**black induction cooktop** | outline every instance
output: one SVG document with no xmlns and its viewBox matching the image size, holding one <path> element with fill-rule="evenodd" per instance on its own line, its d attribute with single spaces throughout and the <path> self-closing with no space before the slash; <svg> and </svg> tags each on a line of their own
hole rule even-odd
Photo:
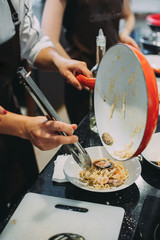
<svg viewBox="0 0 160 240">
<path fill-rule="evenodd" d="M 160 240 L 160 197 L 156 197 L 154 196 L 148 195 L 145 200 L 143 205 L 142 209 L 137 226 L 135 234 L 133 238 L 133 240 Z"/>
</svg>

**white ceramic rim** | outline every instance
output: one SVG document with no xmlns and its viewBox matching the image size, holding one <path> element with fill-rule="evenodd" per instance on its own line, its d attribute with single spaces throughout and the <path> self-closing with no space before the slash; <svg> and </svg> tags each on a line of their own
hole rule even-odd
<svg viewBox="0 0 160 240">
<path fill-rule="evenodd" d="M 142 154 L 142 155 L 150 164 L 158 169 L 160 169 L 160 166 L 159 166 L 151 162 L 154 161 L 156 162 L 157 161 L 155 160 L 160 161 L 160 132 L 156 132 L 158 133 L 154 133 L 151 138 L 150 141 L 147 146 L 141 154 Z"/>
</svg>

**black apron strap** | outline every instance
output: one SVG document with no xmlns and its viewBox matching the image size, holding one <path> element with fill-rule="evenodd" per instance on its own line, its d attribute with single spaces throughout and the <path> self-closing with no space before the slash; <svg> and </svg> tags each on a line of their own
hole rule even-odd
<svg viewBox="0 0 160 240">
<path fill-rule="evenodd" d="M 15 9 L 11 1 L 12 0 L 7 0 L 10 8 L 12 20 L 14 24 L 15 28 L 15 33 L 16 31 L 15 38 L 15 42 L 14 42 L 16 50 L 17 62 L 17 66 L 21 66 L 22 64 L 20 50 L 20 46 L 19 29 L 20 23 L 19 19 L 18 14 Z M 15 68 L 15 74 L 12 81 L 12 85 L 14 93 L 19 101 L 21 101 L 21 99 L 24 99 L 24 89 L 19 83 L 19 81 L 17 77 L 16 70 Z M 17 107 L 20 107 L 17 104 L 17 102 L 15 102 Z"/>
<path fill-rule="evenodd" d="M 19 19 L 18 14 L 15 9 L 11 1 L 12 0 L 7 0 L 10 8 L 12 19 L 13 22 L 15 26 L 16 36 L 16 40 L 18 47 L 17 45 L 18 55 L 18 64 L 19 66 L 21 61 L 20 52 L 20 46 L 19 31 L 20 22 Z"/>
<path fill-rule="evenodd" d="M 19 25 L 19 21 L 18 14 L 15 10 L 15 9 L 11 1 L 12 0 L 7 0 L 11 11 L 12 20 L 15 26 Z"/>
</svg>

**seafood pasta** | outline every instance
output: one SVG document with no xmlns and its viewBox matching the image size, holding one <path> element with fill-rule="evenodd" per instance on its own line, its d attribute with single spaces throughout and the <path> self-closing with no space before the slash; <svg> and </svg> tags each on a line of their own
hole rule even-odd
<svg viewBox="0 0 160 240">
<path fill-rule="evenodd" d="M 86 183 L 87 186 L 99 190 L 107 189 L 108 188 L 117 187 L 121 185 L 125 182 L 129 175 L 128 172 L 128 170 L 123 167 L 122 162 L 118 161 L 115 161 L 107 159 L 103 159 L 94 161 L 91 169 L 86 171 L 82 171 L 79 173 L 80 179 L 82 182 Z M 105 166 L 103 168 L 103 161 Z"/>
</svg>

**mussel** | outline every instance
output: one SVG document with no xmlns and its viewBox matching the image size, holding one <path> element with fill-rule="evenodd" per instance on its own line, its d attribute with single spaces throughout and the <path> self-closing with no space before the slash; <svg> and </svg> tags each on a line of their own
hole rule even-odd
<svg viewBox="0 0 160 240">
<path fill-rule="evenodd" d="M 102 135 L 102 139 L 104 143 L 108 145 L 112 145 L 113 143 L 113 139 L 109 133 L 108 132 L 104 132 Z"/>
<path fill-rule="evenodd" d="M 102 169 L 107 168 L 112 168 L 113 166 L 113 165 L 110 160 L 106 159 L 101 159 L 103 160 L 97 160 L 92 164 L 95 166 Z"/>
</svg>

